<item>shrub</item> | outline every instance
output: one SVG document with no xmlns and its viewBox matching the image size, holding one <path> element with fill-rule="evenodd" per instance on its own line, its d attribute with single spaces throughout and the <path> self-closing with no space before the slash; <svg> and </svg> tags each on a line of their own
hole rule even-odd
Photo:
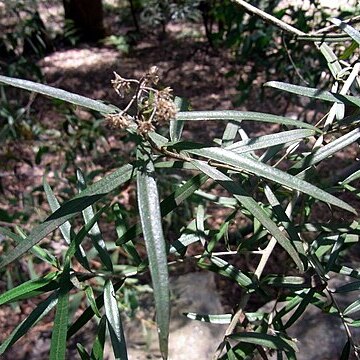
<svg viewBox="0 0 360 360">
<path fill-rule="evenodd" d="M 241 111 L 188 111 L 186 102 L 173 96 L 170 87 L 158 89 L 158 68 L 152 67 L 139 79 L 128 79 L 116 73 L 112 82 L 116 93 L 130 100 L 124 110 L 59 89 L 24 80 L 0 76 L 0 82 L 49 96 L 102 113 L 113 130 L 129 132 L 136 143 L 136 158 L 87 187 L 82 171 L 77 171 L 78 194 L 61 205 L 44 178 L 44 188 L 52 213 L 45 221 L 35 226 L 29 235 L 20 236 L 4 228 L 0 228 L 0 233 L 16 245 L 13 249 L 7 241 L 0 265 L 4 269 L 31 250 L 34 257 L 48 264 L 51 269 L 47 274 L 24 282 L 0 295 L 0 306 L 41 295 L 42 299 L 29 316 L 18 325 L 0 347 L 1 355 L 52 309 L 56 308 L 50 354 L 50 359 L 65 359 L 66 342 L 94 316 L 98 317 L 98 330 L 91 354 L 79 343 L 78 348 L 82 358 L 102 358 L 106 326 L 109 331 L 115 358 L 126 359 L 126 347 L 116 293 L 131 279 L 150 271 L 154 293 L 160 348 L 163 358 L 167 358 L 168 346 L 170 303 L 168 277 L 168 262 L 194 258 L 200 268 L 214 272 L 231 280 L 243 291 L 235 314 L 186 314 L 190 319 L 229 324 L 216 356 L 222 359 L 243 359 L 265 349 L 276 351 L 281 359 L 284 354 L 291 359 L 296 358 L 297 344 L 287 334 L 287 329 L 296 322 L 309 304 L 313 304 L 342 321 L 348 339 L 341 358 L 348 358 L 351 349 L 356 352 L 356 345 L 351 334 L 351 327 L 358 326 L 360 321 L 352 316 L 360 308 L 358 299 L 344 310 L 338 306 L 328 285 L 329 279 L 334 273 L 348 275 L 356 281 L 337 288 L 336 293 L 358 290 L 359 271 L 343 264 L 343 253 L 358 241 L 359 225 L 354 219 L 356 212 L 349 199 L 358 196 L 357 184 L 360 173 L 355 161 L 334 175 L 329 171 L 317 176 L 316 171 L 322 164 L 326 168 L 330 159 L 340 154 L 343 149 L 359 141 L 358 115 L 345 116 L 345 107 L 360 108 L 360 100 L 356 97 L 359 65 L 351 65 L 338 60 L 326 41 L 332 34 L 308 35 L 288 26 L 295 36 L 314 42 L 327 61 L 335 82 L 331 91 L 277 82 L 265 83 L 267 87 L 305 96 L 332 104 L 330 111 L 315 125 L 288 118 L 265 113 Z M 188 141 L 182 138 L 183 127 L 190 121 L 197 122 L 218 121 L 225 124 L 221 139 L 213 139 L 212 145 Z M 163 217 L 177 210 L 183 202 L 192 200 L 195 193 L 202 200 L 195 214 L 172 240 L 163 230 Z M 114 192 L 130 181 L 136 182 L 139 221 L 127 229 L 120 206 L 116 204 Z M 118 237 L 114 244 L 122 249 L 122 267 L 116 266 L 111 253 L 114 246 L 106 240 L 98 224 L 105 214 L 114 219 Z M 63 256 L 58 257 L 37 243 L 59 227 L 67 247 Z M 248 138 L 241 126 L 243 121 L 274 123 L 281 129 L 277 133 Z M 69 327 L 70 298 L 74 292 L 83 292 L 90 305 Z M 157 175 L 166 171 L 176 173 L 181 179 L 173 192 L 163 198 Z M 249 312 L 247 305 L 254 296 L 264 303 L 274 297 L 283 306 L 277 311 Z M 208 222 L 207 206 L 213 203 L 226 208 L 228 214 L 219 228 Z M 278 273 L 264 272 L 271 258 L 277 251 L 285 251 L 287 259 Z M 360 33 L 346 23 L 334 18 L 333 23 L 345 32 L 348 39 L 360 44 Z M 225 241 L 235 217 L 241 217 L 243 225 L 237 229 L 234 243 Z M 239 267 L 236 261 L 239 254 L 248 254 L 256 264 L 254 271 L 249 267 Z M 330 221 L 324 222 L 313 213 L 324 203 Z M 196 242 L 199 253 L 194 257 L 186 253 L 187 248 Z M 88 235 L 96 254 L 81 244 Z M 224 190 L 225 196 L 213 196 L 214 184 Z M 265 19 L 281 27 L 285 24 L 263 13 Z M 73 220 L 82 213 L 83 224 L 79 229 Z M 93 255 L 101 264 L 101 269 L 92 267 Z M 147 253 L 140 252 L 138 245 L 143 239 Z M 283 318 L 293 309 L 297 309 L 286 322 Z"/>
</svg>

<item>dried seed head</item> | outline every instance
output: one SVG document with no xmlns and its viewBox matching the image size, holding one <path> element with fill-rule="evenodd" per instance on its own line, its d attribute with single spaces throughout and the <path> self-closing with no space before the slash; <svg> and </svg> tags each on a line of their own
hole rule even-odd
<svg viewBox="0 0 360 360">
<path fill-rule="evenodd" d="M 159 99 L 172 100 L 173 96 L 172 93 L 173 89 L 169 87 L 167 87 L 162 90 L 159 90 L 156 95 L 156 99 L 159 100 Z"/>
<path fill-rule="evenodd" d="M 130 120 L 128 116 L 127 115 L 119 114 L 107 114 L 106 116 L 105 114 L 105 119 L 107 122 L 108 127 L 112 129 L 124 129 L 128 128 L 130 124 Z"/>
<path fill-rule="evenodd" d="M 157 66 L 151 66 L 149 70 L 146 73 L 144 77 L 148 83 L 157 84 L 159 80 L 159 74 L 158 76 L 159 70 Z"/>
<path fill-rule="evenodd" d="M 124 97 L 126 93 L 130 92 L 131 88 L 131 86 L 130 82 L 123 78 L 118 74 L 115 72 L 114 71 L 115 79 L 111 80 L 113 87 L 117 94 L 122 98 Z"/>
<path fill-rule="evenodd" d="M 147 121 L 142 121 L 138 123 L 138 125 L 137 132 L 141 135 L 143 136 L 149 133 L 150 132 L 154 131 L 155 129 L 154 125 L 151 122 Z"/>
</svg>

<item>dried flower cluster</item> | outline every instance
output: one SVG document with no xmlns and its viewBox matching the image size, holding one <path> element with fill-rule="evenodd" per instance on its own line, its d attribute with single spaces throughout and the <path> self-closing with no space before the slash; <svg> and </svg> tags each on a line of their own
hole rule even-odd
<svg viewBox="0 0 360 360">
<path fill-rule="evenodd" d="M 127 106 L 119 113 L 106 115 L 106 119 L 110 127 L 114 129 L 125 129 L 131 124 L 131 120 L 135 121 L 137 125 L 137 131 L 140 135 L 145 136 L 150 132 L 155 131 L 155 124 L 162 125 L 167 123 L 176 116 L 177 109 L 173 100 L 172 89 L 169 87 L 159 90 L 153 87 L 157 85 L 159 80 L 158 67 L 152 66 L 143 76 L 140 80 L 132 79 L 126 79 L 114 72 L 115 77 L 111 82 L 116 93 L 121 97 L 125 97 L 125 95 L 131 93 L 133 88 L 134 93 Z"/>
</svg>

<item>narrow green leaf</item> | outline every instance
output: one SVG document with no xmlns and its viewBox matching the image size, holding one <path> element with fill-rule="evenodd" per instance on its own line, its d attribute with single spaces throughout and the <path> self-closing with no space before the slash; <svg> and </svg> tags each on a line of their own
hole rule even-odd
<svg viewBox="0 0 360 360">
<path fill-rule="evenodd" d="M 257 283 L 255 279 L 251 277 L 251 275 L 241 271 L 226 261 L 216 256 L 211 256 L 209 259 L 211 263 L 209 265 L 202 259 L 198 264 L 200 267 L 214 272 L 224 276 L 232 280 L 238 284 L 242 287 L 249 290 L 253 290 L 257 287 Z"/>
<path fill-rule="evenodd" d="M 127 353 L 126 344 L 125 340 L 118 307 L 114 288 L 110 280 L 106 280 L 104 288 L 104 300 L 105 312 L 112 345 L 113 350 L 115 359 L 123 360 L 127 360 Z"/>
<path fill-rule="evenodd" d="M 126 235 L 127 229 L 121 210 L 120 205 L 121 204 L 117 203 L 113 205 L 113 212 L 115 216 L 115 223 L 116 233 L 119 239 Z M 121 245 L 121 246 L 133 261 L 135 266 L 139 266 L 142 262 L 142 260 L 134 244 L 131 240 L 128 240 L 127 242 Z"/>
<path fill-rule="evenodd" d="M 93 348 L 91 354 L 92 360 L 103 360 L 104 356 L 104 350 L 106 334 L 106 316 L 103 316 L 100 321 L 98 326 L 97 335 L 97 336 L 93 345 Z"/>
<path fill-rule="evenodd" d="M 45 177 L 43 179 L 43 186 L 50 208 L 53 213 L 61 207 L 57 199 Z M 71 225 L 69 221 L 65 221 L 62 225 L 58 226 L 63 237 L 67 244 L 70 244 L 71 240 Z M 87 269 L 90 270 L 90 266 L 86 257 L 84 249 L 80 245 L 76 252 L 76 257 L 81 264 Z"/>
<path fill-rule="evenodd" d="M 92 318 L 94 316 L 94 312 L 90 305 L 88 306 L 75 322 L 72 324 L 68 330 L 67 337 L 67 339 L 71 338 L 78 331 L 84 327 L 84 325 L 88 323 Z M 98 309 L 102 308 L 104 304 L 104 294 L 100 294 L 96 299 L 96 305 Z M 121 281 L 116 282 L 113 287 L 115 292 L 120 289 L 124 282 L 124 280 L 119 280 Z"/>
<path fill-rule="evenodd" d="M 233 315 L 231 314 L 211 315 L 207 315 L 195 313 L 183 313 L 186 317 L 192 320 L 198 320 L 196 321 L 206 322 L 214 324 L 230 324 Z"/>
<path fill-rule="evenodd" d="M 239 124 L 235 122 L 229 121 L 227 124 L 222 137 L 221 146 L 224 147 L 230 146 L 230 145 L 234 143 L 235 140 L 238 133 L 239 128 Z"/>
<path fill-rule="evenodd" d="M 355 29 L 355 28 L 336 18 L 331 19 L 329 20 L 336 25 L 349 35 L 350 37 L 360 45 L 360 32 Z"/>
<path fill-rule="evenodd" d="M 92 360 L 90 356 L 87 352 L 83 345 L 79 343 L 77 343 L 76 346 L 81 359 L 82 360 Z"/>
<path fill-rule="evenodd" d="M 168 355 L 168 344 L 170 313 L 170 302 L 169 283 L 167 261 L 167 252 L 162 228 L 159 198 L 156 182 L 154 176 L 154 166 L 149 156 L 144 154 L 144 168 L 138 170 L 137 175 L 137 186 L 138 206 L 145 243 L 149 261 L 149 267 L 151 275 L 156 309 L 156 316 L 158 331 L 160 349 L 163 359 L 167 359 Z"/>
<path fill-rule="evenodd" d="M 69 267 L 70 263 L 68 262 L 65 268 L 60 281 L 61 286 L 60 287 L 58 295 L 58 300 L 52 333 L 51 341 L 50 354 L 49 360 L 65 360 L 67 346 L 66 345 L 67 330 L 69 317 L 69 292 L 72 286 L 70 284 L 70 269 Z"/>
<path fill-rule="evenodd" d="M 2 268 L 21 256 L 30 249 L 47 235 L 63 223 L 72 218 L 77 214 L 90 205 L 94 203 L 103 197 L 108 193 L 114 190 L 119 186 L 130 179 L 133 173 L 133 166 L 129 164 L 122 167 L 90 186 L 80 194 L 76 195 L 75 197 L 64 204 L 54 213 L 50 216 L 42 223 L 34 228 L 24 241 L 17 245 L 17 247 L 9 251 L 0 257 L 0 268 Z"/>
<path fill-rule="evenodd" d="M 306 310 L 307 307 L 311 302 L 316 291 L 315 288 L 311 288 L 307 294 L 306 294 L 294 313 L 291 316 L 284 326 L 285 330 L 291 326 L 303 315 Z"/>
<path fill-rule="evenodd" d="M 276 196 L 268 185 L 265 185 L 264 190 L 265 195 L 269 202 L 277 218 L 281 223 L 286 231 L 288 232 L 290 239 L 289 239 L 299 254 L 305 256 L 305 251 L 303 243 L 299 236 L 298 232 L 296 231 L 295 227 L 292 222 L 287 215 Z"/>
<path fill-rule="evenodd" d="M 267 214 L 252 197 L 248 195 L 240 185 L 218 170 L 201 161 L 195 160 L 192 162 L 204 173 L 220 184 L 223 187 L 229 191 L 239 202 L 243 206 L 260 222 L 287 252 L 292 258 L 300 271 L 304 271 L 304 266 L 300 258 L 298 253 L 294 248 L 290 241 Z"/>
<path fill-rule="evenodd" d="M 360 289 L 360 281 L 354 281 L 356 282 L 349 283 L 344 285 L 337 288 L 336 288 L 335 292 L 338 293 L 344 293 L 348 292 L 357 291 Z"/>
<path fill-rule="evenodd" d="M 262 279 L 261 283 L 273 286 L 280 287 L 289 288 L 302 289 L 309 286 L 307 286 L 304 278 L 300 276 L 293 276 L 273 275 L 267 275 Z"/>
<path fill-rule="evenodd" d="M 48 263 L 55 268 L 57 268 L 58 264 L 57 260 L 54 255 L 53 255 L 46 249 L 41 248 L 40 246 L 34 245 L 30 250 L 33 255 L 44 261 Z M 5 228 L 0 227 L 0 234 L 1 234 L 10 238 L 15 241 L 16 245 L 17 244 L 21 243 L 25 238 L 26 240 L 26 235 L 22 232 L 21 231 L 21 236 L 18 235 L 13 233 L 9 230 Z"/>
<path fill-rule="evenodd" d="M 347 340 L 346 344 L 345 344 L 343 349 L 339 360 L 349 360 L 350 356 L 350 352 L 351 348 L 350 340 Z"/>
<path fill-rule="evenodd" d="M 325 58 L 330 71 L 335 80 L 336 78 L 337 80 L 337 75 L 342 71 L 342 67 L 340 63 L 338 58 L 332 49 L 327 43 L 323 42 L 319 44 L 316 44 L 318 48 L 322 54 Z"/>
<path fill-rule="evenodd" d="M 346 308 L 343 312 L 344 315 L 349 315 L 353 313 L 358 312 L 360 309 L 360 300 L 356 300 L 348 306 Z"/>
<path fill-rule="evenodd" d="M 342 43 L 345 41 L 351 40 L 351 37 L 348 36 L 343 34 L 328 34 L 325 33 L 321 34 L 308 34 L 296 36 L 297 39 L 300 40 L 318 42 L 335 42 Z"/>
<path fill-rule="evenodd" d="M 184 184 L 179 187 L 161 202 L 160 206 L 161 216 L 163 217 L 165 216 L 175 209 L 185 200 L 189 197 L 205 183 L 208 179 L 207 175 L 202 174 L 198 174 L 190 179 Z M 120 237 L 116 242 L 117 245 L 121 245 L 141 234 L 142 230 L 140 224 L 137 224 L 129 228 L 127 232 Z"/>
<path fill-rule="evenodd" d="M 56 197 L 46 179 L 44 175 L 43 182 L 43 186 L 51 211 L 54 212 L 60 208 L 60 205 Z M 63 223 L 63 224 L 59 226 L 60 231 L 63 236 L 65 241 L 69 244 L 70 244 L 71 240 L 71 226 L 70 222 L 67 221 Z"/>
<path fill-rule="evenodd" d="M 88 301 L 90 305 L 93 310 L 95 315 L 99 318 L 101 318 L 101 315 L 98 308 L 97 307 L 96 303 L 95 298 L 92 287 L 90 286 L 86 286 L 84 290 Z"/>
<path fill-rule="evenodd" d="M 28 330 L 38 322 L 52 310 L 56 306 L 58 299 L 58 293 L 54 291 L 47 299 L 42 302 L 33 310 L 29 316 L 20 323 L 0 346 L 0 356 L 11 346 L 24 335 L 26 334 Z"/>
<path fill-rule="evenodd" d="M 220 120 L 231 120 L 240 122 L 244 120 L 254 121 L 267 122 L 286 125 L 310 129 L 317 131 L 319 131 L 317 128 L 309 124 L 296 120 L 290 118 L 286 118 L 281 116 L 258 112 L 252 112 L 229 110 L 221 110 L 217 111 L 199 111 L 179 112 L 176 117 L 177 120 L 190 121 L 197 121 Z"/>
<path fill-rule="evenodd" d="M 258 345 L 272 349 L 285 351 L 288 352 L 293 352 L 298 351 L 296 344 L 292 341 L 279 336 L 275 336 L 267 334 L 254 332 L 241 332 L 243 333 L 238 333 L 228 336 L 228 338 L 239 341 L 253 344 Z"/>
<path fill-rule="evenodd" d="M 336 153 L 355 142 L 360 138 L 360 129 L 357 128 L 329 143 L 310 154 L 298 162 L 292 167 L 291 172 L 294 169 L 299 170 L 303 170 L 297 176 L 304 179 L 305 174 L 305 170 L 311 166 L 316 164 L 323 160 L 330 158 L 330 156 Z"/>
<path fill-rule="evenodd" d="M 65 256 L 67 259 L 71 259 L 74 255 L 76 251 L 85 237 L 86 236 L 87 236 L 94 225 L 99 219 L 102 213 L 108 209 L 108 206 L 104 206 L 84 225 L 76 235 L 72 241 L 67 251 Z"/>
<path fill-rule="evenodd" d="M 40 294 L 57 288 L 60 286 L 56 280 L 59 274 L 58 272 L 53 272 L 48 274 L 41 278 L 36 279 L 27 281 L 9 290 L 4 293 L 0 294 L 0 305 L 12 302 L 17 300 L 34 296 L 33 294 Z"/>
<path fill-rule="evenodd" d="M 100 259 L 108 271 L 113 271 L 113 265 L 109 254 L 107 250 L 105 242 L 102 237 L 100 229 L 96 222 L 89 232 L 89 235 L 93 244 L 99 255 Z M 86 189 L 86 184 L 84 176 L 80 169 L 77 169 L 77 177 L 79 193 L 80 193 Z M 86 225 L 94 216 L 94 212 L 92 206 L 89 206 L 82 211 L 83 217 Z"/>
<path fill-rule="evenodd" d="M 317 199 L 344 209 L 356 214 L 356 210 L 345 202 L 309 183 L 280 170 L 263 163 L 252 158 L 241 154 L 237 154 L 231 151 L 225 149 L 214 147 L 209 148 L 198 149 L 190 150 L 186 150 L 190 153 L 201 156 L 229 165 L 242 169 L 256 175 L 273 181 L 295 190 L 297 190 L 309 195 Z"/>
<path fill-rule="evenodd" d="M 16 87 L 55 98 L 77 105 L 104 113 L 113 113 L 115 110 L 113 106 L 109 106 L 101 102 L 60 89 L 26 80 L 8 77 L 0 75 L 0 82 Z"/>
<path fill-rule="evenodd" d="M 175 119 L 174 119 L 170 121 L 169 134 L 170 132 L 170 138 L 172 142 L 175 142 L 180 140 L 182 134 L 184 123 L 183 121 Z M 179 97 L 175 97 L 174 102 L 178 111 L 187 111 L 189 108 L 189 102 L 185 99 Z"/>
<path fill-rule="evenodd" d="M 313 98 L 334 103 L 340 103 L 350 105 L 355 105 L 356 107 L 360 107 L 360 99 L 357 97 L 348 95 L 344 95 L 314 88 L 310 88 L 302 86 L 285 83 L 275 81 L 271 81 L 263 85 L 285 91 L 299 95 Z"/>
<path fill-rule="evenodd" d="M 243 153 L 272 147 L 280 144 L 284 144 L 289 143 L 312 136 L 316 133 L 312 130 L 304 129 L 306 130 L 299 129 L 295 129 L 297 130 L 283 131 L 275 134 L 265 135 L 237 142 L 231 145 L 226 147 L 226 149 L 238 153 Z"/>
</svg>

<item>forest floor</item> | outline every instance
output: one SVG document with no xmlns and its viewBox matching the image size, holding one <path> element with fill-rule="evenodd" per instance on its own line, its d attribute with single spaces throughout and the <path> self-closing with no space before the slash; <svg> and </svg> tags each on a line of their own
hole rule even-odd
<svg viewBox="0 0 360 360">
<path fill-rule="evenodd" d="M 259 71 L 251 87 L 248 98 L 239 105 L 234 105 L 239 94 L 237 88 L 240 77 L 247 78 L 253 68 L 251 63 L 245 67 L 237 65 L 229 51 L 213 49 L 207 44 L 201 25 L 187 24 L 167 26 L 167 36 L 160 38 L 156 35 L 147 36 L 135 44 L 127 54 L 102 44 L 83 44 L 75 47 L 61 48 L 39 60 L 37 64 L 40 68 L 46 83 L 82 95 L 112 103 L 120 107 L 124 104 L 114 91 L 111 85 L 114 71 L 127 78 L 140 78 L 144 72 L 154 65 L 159 67 L 161 85 L 173 88 L 175 95 L 188 99 L 193 110 L 229 109 L 267 112 L 280 115 L 294 116 L 304 110 L 297 99 L 289 105 L 287 98 L 272 90 L 260 91 L 264 81 L 264 69 Z M 134 145 L 122 141 L 125 137 L 103 128 L 101 137 L 88 139 L 77 139 L 77 145 L 82 151 L 69 161 L 71 147 L 65 140 L 77 138 L 68 134 L 81 129 L 87 137 L 93 135 L 90 129 L 94 118 L 91 113 L 78 109 L 70 111 L 39 95 L 34 98 L 23 92 L 8 91 L 11 97 L 19 96 L 42 132 L 39 136 L 24 135 L 21 141 L 8 142 L 6 149 L 0 150 L 0 160 L 2 164 L 0 182 L 1 187 L 0 210 L 9 214 L 9 219 L 4 218 L 0 225 L 20 225 L 28 232 L 33 222 L 46 217 L 49 212 L 41 187 L 44 174 L 60 196 L 66 198 L 73 180 L 75 168 L 80 166 L 86 174 L 115 166 L 109 154 L 117 153 L 116 159 L 129 157 Z M 45 338 L 50 336 L 52 324 L 50 315 L 24 337 L 4 358 L 13 360 L 34 358 L 29 356 L 37 348 L 38 359 L 45 359 L 48 350 L 39 343 L 38 333 Z M 16 308 L 0 307 L 0 344 L 7 337 L 15 325 L 34 308 L 34 302 L 26 301 Z M 223 125 L 216 122 L 208 122 L 201 127 L 191 124 L 184 128 L 184 136 L 199 141 L 208 141 L 222 134 Z M 223 296 L 224 305 L 229 311 L 235 304 L 240 293 L 229 283 L 218 280 L 218 287 Z M 246 124 L 243 129 L 251 136 L 277 132 L 280 127 L 269 124 Z M 120 200 L 125 207 L 130 207 L 136 202 L 134 185 L 130 185 L 122 192 Z M 274 270 L 284 261 L 280 252 L 270 265 Z M 356 149 L 349 147 L 342 160 L 354 159 Z M 224 215 L 219 209 L 213 220 L 215 224 L 220 222 Z M 313 109 L 306 115 L 317 119 L 322 115 Z M 28 264 L 19 261 L 20 271 L 28 272 Z M 0 279 L 0 292 L 4 290 L 9 279 Z M 38 150 L 46 144 L 42 158 L 37 159 Z M 74 116 L 86 123 L 85 127 L 76 122 Z M 53 244 L 53 250 L 60 253 L 62 249 Z M 335 159 L 330 163 L 339 166 L 339 159 Z M 94 141 L 93 147 L 87 141 Z M 319 210 L 319 217 L 324 216 Z"/>
</svg>

